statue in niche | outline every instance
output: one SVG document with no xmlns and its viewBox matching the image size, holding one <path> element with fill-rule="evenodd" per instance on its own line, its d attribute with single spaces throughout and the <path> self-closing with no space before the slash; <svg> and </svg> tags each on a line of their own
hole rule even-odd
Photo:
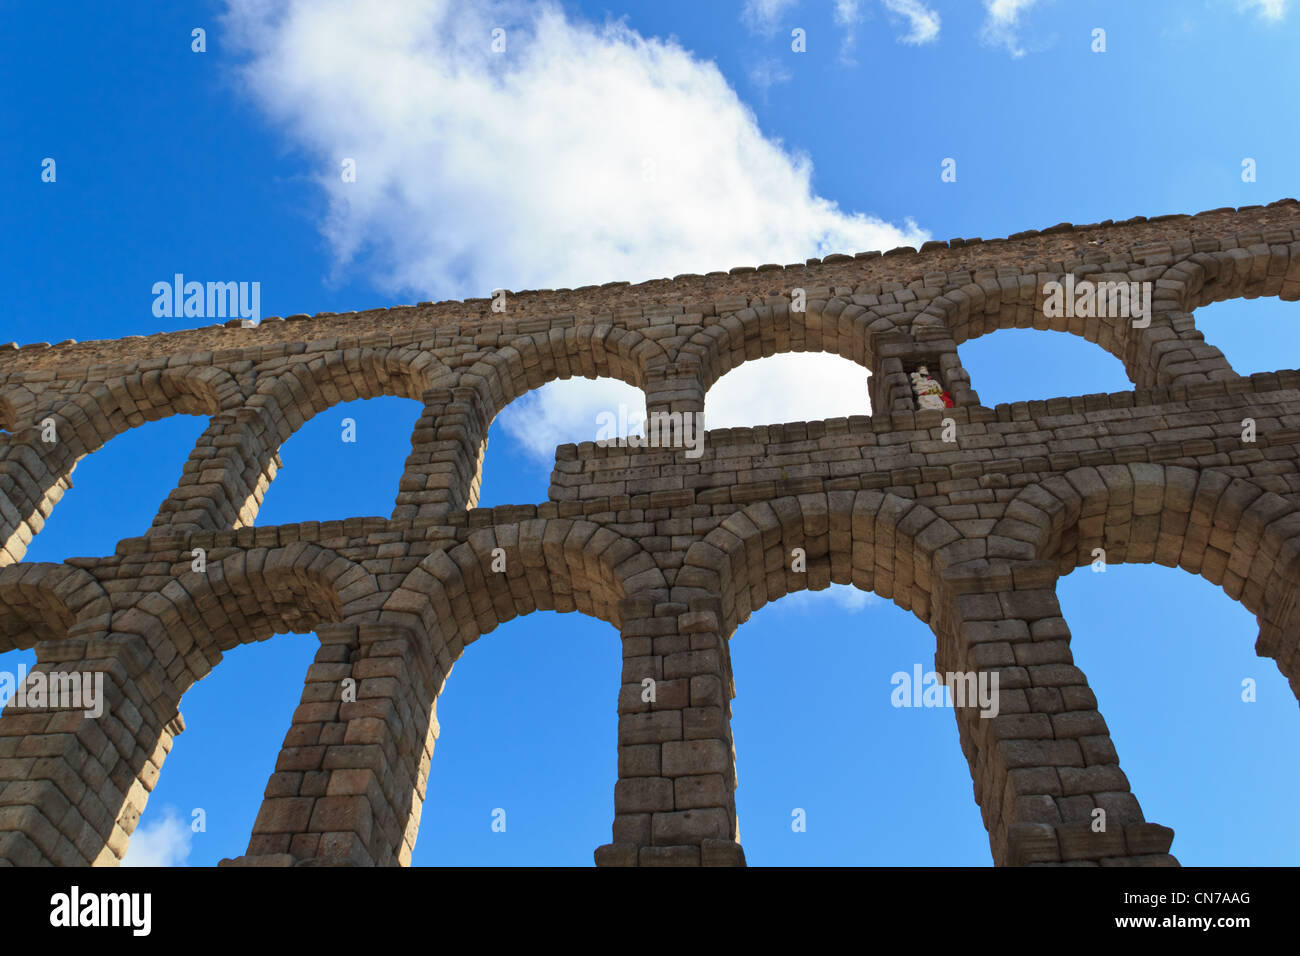
<svg viewBox="0 0 1300 956">
<path fill-rule="evenodd" d="M 942 409 L 954 407 L 955 403 L 948 392 L 943 389 L 939 382 L 929 375 L 928 366 L 921 366 L 909 375 L 919 410 Z"/>
</svg>

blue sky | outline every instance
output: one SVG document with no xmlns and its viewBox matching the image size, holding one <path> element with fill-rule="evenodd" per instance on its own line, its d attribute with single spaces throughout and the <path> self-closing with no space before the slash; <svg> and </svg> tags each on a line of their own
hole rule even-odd
<svg viewBox="0 0 1300 956">
<path fill-rule="evenodd" d="M 1028 228 L 1261 203 L 1300 194 L 1293 92 L 1300 84 L 1300 13 L 1287 0 L 1127 2 L 898 0 L 526 5 L 292 4 L 270 17 L 243 3 L 63 6 L 63 17 L 7 2 L 0 50 L 6 74 L 0 276 L 9 292 L 0 341 L 90 340 L 187 326 L 152 314 L 152 283 L 172 276 L 261 282 L 263 315 L 335 311 L 521 289 L 649 278 L 955 237 L 997 237 Z M 990 865 L 990 855 L 951 713 L 890 707 L 890 674 L 934 659 L 929 628 L 888 602 L 837 589 L 788 597 L 759 611 L 733 638 L 740 834 L 751 864 Z M 1300 786 L 1300 713 L 1274 663 L 1254 657 L 1255 621 L 1212 584 L 1175 569 L 1111 566 L 1104 575 L 1076 570 L 1058 588 L 1074 641 L 1146 818 L 1175 828 L 1174 851 L 1185 864 L 1295 864 L 1300 826 L 1288 797 Z M 470 647 L 447 683 L 416 864 L 587 864 L 612 824 L 620 645 L 612 627 L 578 615 L 537 614 L 510 622 Z M 186 722 L 132 845 L 135 860 L 205 865 L 242 852 L 314 649 L 312 636 L 284 635 L 235 651 L 182 702 Z M 289 440 L 258 525 L 390 512 L 418 404 L 389 397 L 332 408 Z M 78 465 L 74 485 L 28 553 L 35 562 L 111 553 L 117 541 L 144 531 L 205 423 L 181 415 L 124 434 Z M 513 404 L 492 426 L 482 504 L 544 501 L 555 443 L 592 439 L 594 409 L 639 399 L 626 385 L 580 381 L 556 383 Z M 1091 344 L 1062 334 L 1005 330 L 962 345 L 962 357 L 985 404 L 1129 388 L 1118 361 Z M 865 411 L 865 374 L 838 357 L 798 356 L 752 362 L 723 378 L 709 395 L 710 425 L 764 424 Z M 1299 365 L 1295 303 L 1227 302 L 1197 312 L 1202 329 L 1241 373 Z M 357 419 L 358 443 L 339 442 L 340 420 Z M 1239 700 L 1245 677 L 1258 680 L 1258 702 Z M 191 52 L 192 28 L 207 29 L 207 52 Z M 33 660 L 27 652 L 0 655 L 0 670 Z M 506 50 L 487 52 L 496 25 L 506 29 Z M 957 160 L 957 182 L 939 181 L 944 158 Z M 807 833 L 791 832 L 793 809 L 807 811 Z M 43 158 L 56 159 L 57 181 L 41 182 Z M 507 810 L 506 833 L 491 831 L 493 809 Z M 338 170 L 351 157 L 358 182 L 344 185 Z M 1242 159 L 1255 159 L 1257 181 L 1242 182 Z M 1093 29 L 1105 29 L 1106 52 L 1092 53 Z M 204 809 L 206 831 L 190 832 L 193 809 Z M 793 29 L 804 30 L 806 53 L 791 50 Z"/>
</svg>

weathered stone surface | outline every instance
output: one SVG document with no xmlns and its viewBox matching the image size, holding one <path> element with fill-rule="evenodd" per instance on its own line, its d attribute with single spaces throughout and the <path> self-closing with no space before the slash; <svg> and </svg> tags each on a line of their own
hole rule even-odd
<svg viewBox="0 0 1300 956">
<path fill-rule="evenodd" d="M 999 677 L 998 717 L 961 705 L 956 720 L 997 864 L 1171 865 L 1169 830 L 1144 821 L 1087 678 L 1075 664 L 1054 587 L 1058 575 L 1092 563 L 1157 562 L 1206 576 L 1259 617 L 1259 647 L 1300 690 L 1300 426 L 1300 371 L 1239 376 L 1195 327 L 1195 309 L 1217 300 L 1268 295 L 1300 300 L 1300 205 L 1289 201 L 1172 219 L 1050 229 L 996 242 L 961 241 L 655 282 L 512 294 L 502 314 L 485 299 L 189 330 L 141 338 L 7 349 L 0 358 L 0 651 L 36 647 L 41 673 L 103 672 L 107 707 L 102 717 L 10 705 L 0 717 L 0 864 L 114 864 L 120 860 L 182 722 L 180 699 L 230 648 L 288 631 L 316 631 L 321 641 L 265 794 L 242 865 L 401 865 L 409 862 L 439 730 L 435 702 L 464 648 L 508 619 L 542 609 L 581 612 L 617 626 L 623 639 L 613 840 L 595 852 L 600 865 L 740 865 L 729 701 L 735 696 L 728 640 L 753 612 L 793 591 L 848 583 L 894 601 L 931 625 L 942 671 Z M 342 402 L 386 394 L 422 403 L 390 516 L 253 528 L 285 440 L 308 419 Z M 179 413 L 210 418 L 152 525 L 108 555 L 51 565 L 21 561 L 67 487 L 75 463 L 124 430 Z M 477 509 L 486 437 L 496 413 L 523 393 L 568 376 L 614 377 L 643 390 L 670 443 L 628 448 L 585 440 L 558 448 L 547 502 Z M 708 431 L 697 456 L 681 446 L 713 383 L 740 363 L 788 351 L 832 351 L 871 372 L 861 405 L 843 418 Z M 983 407 L 961 360 L 961 342 L 1004 328 L 1050 329 L 1081 336 L 1122 361 L 1133 390 Z M 1120 318 L 1048 316 L 1045 284 L 1074 272 L 1092 279 L 1153 282 L 1154 311 L 1147 327 Z M 953 405 L 919 410 L 909 374 L 924 365 Z M 1102 835 L 1087 829 L 1097 809 L 1109 816 Z M 793 288 L 806 291 L 807 311 L 790 308 Z"/>
</svg>

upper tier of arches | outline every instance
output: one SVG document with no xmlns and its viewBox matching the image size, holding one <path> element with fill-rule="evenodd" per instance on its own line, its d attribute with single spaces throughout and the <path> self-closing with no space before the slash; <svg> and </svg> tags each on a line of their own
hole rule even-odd
<svg viewBox="0 0 1300 956">
<path fill-rule="evenodd" d="M 420 484 L 405 500 L 447 480 L 426 475 L 412 478 L 412 465 L 440 455 L 465 458 L 438 507 L 471 505 L 489 423 L 511 401 L 556 379 L 612 377 L 645 391 L 648 407 L 705 410 L 708 387 L 743 363 L 786 352 L 821 352 L 841 356 L 884 380 L 883 369 L 893 354 L 956 355 L 960 343 L 1002 328 L 1050 328 L 1081 336 L 1121 359 L 1131 382 L 1143 386 L 1233 377 L 1226 360 L 1197 333 L 1189 311 L 1210 301 L 1267 295 L 1296 299 L 1300 261 L 1283 254 L 1279 245 L 1264 255 L 1242 249 L 1197 253 L 1157 270 L 1130 265 L 1129 272 L 1092 272 L 1087 277 L 1098 281 L 1140 274 L 1155 285 L 1152 324 L 1144 329 L 1123 320 L 1096 318 L 1046 319 L 1039 273 L 948 286 L 919 283 L 874 295 L 812 299 L 798 312 L 783 298 L 716 315 L 665 315 L 633 329 L 613 320 L 458 344 L 309 351 L 260 362 L 166 367 L 89 383 L 24 381 L 0 389 L 0 467 L 7 480 L 0 509 L 0 563 L 16 562 L 57 502 L 77 460 L 127 429 L 173 414 L 211 415 L 211 423 L 185 464 L 176 492 L 160 508 L 155 527 L 218 528 L 249 526 L 276 470 L 278 447 L 311 417 L 341 402 L 387 394 L 423 402 L 428 413 L 417 425 L 403 485 Z M 454 398 L 470 419 L 455 449 L 430 450 L 445 426 L 458 427 L 443 414 Z M 52 423 L 59 440 L 42 441 L 42 423 Z M 954 358 L 946 367 L 961 377 L 960 360 Z"/>
</svg>

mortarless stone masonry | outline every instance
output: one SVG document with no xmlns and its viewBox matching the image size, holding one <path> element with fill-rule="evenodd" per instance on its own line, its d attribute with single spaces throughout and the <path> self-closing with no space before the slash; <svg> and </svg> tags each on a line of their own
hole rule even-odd
<svg viewBox="0 0 1300 956">
<path fill-rule="evenodd" d="M 406 864 L 411 856 L 438 729 L 435 701 L 463 648 L 507 619 L 539 609 L 580 610 L 621 630 L 624 656 L 612 841 L 594 854 L 605 865 L 733 865 L 745 862 L 737 834 L 728 639 L 755 609 L 794 590 L 852 583 L 912 611 L 936 633 L 936 670 L 998 674 L 999 717 L 954 711 L 996 864 L 1174 865 L 1171 830 L 1143 818 L 1084 673 L 1074 666 L 1054 583 L 1103 547 L 1108 562 L 1155 562 L 1202 574 L 1259 617 L 1258 646 L 1300 692 L 1300 371 L 1239 376 L 1195 328 L 1194 309 L 1230 297 L 1300 299 L 1300 204 L 1290 199 L 1263 207 L 1048 229 L 988 242 L 969 240 L 642 283 L 512 294 L 502 315 L 484 299 L 210 328 L 110 341 L 10 347 L 0 365 L 0 651 L 35 647 L 39 669 L 105 672 L 106 713 L 8 708 L 0 718 L 0 860 L 16 865 L 118 863 L 181 723 L 180 698 L 235 646 L 290 631 L 317 631 L 321 641 L 241 864 Z M 708 387 L 741 362 L 788 351 L 834 352 L 869 369 L 873 415 L 712 431 L 698 460 L 674 450 L 560 446 L 547 503 L 475 509 L 488 424 L 509 401 L 556 378 L 612 376 L 645 390 L 648 411 L 703 411 Z M 308 419 L 340 402 L 383 394 L 423 402 L 391 516 L 253 528 L 284 441 Z M 66 488 L 75 462 L 124 430 L 179 412 L 212 417 L 151 527 L 104 557 L 34 565 L 20 559 Z M 1123 361 L 1134 391 L 983 407 L 959 358 L 962 341 L 1012 326 L 1080 334 Z M 1154 284 L 1151 326 L 1116 319 L 1043 317 L 1044 284 L 1063 275 Z M 938 375 L 957 407 L 917 413 L 906 372 L 923 363 Z M 793 289 L 806 290 L 807 312 L 789 310 Z M 206 572 L 191 571 L 193 548 L 206 549 Z M 505 549 L 507 572 L 491 571 L 493 548 Z M 793 549 L 806 550 L 806 573 L 791 571 Z M 1093 809 L 1107 810 L 1106 832 L 1092 832 Z M 656 680 L 656 701 L 642 703 L 643 679 Z M 356 680 L 356 701 L 342 700 L 343 679 Z M 956 423 L 956 443 L 942 441 L 944 418 Z M 1245 418 L 1256 421 L 1257 441 L 1242 441 Z M 41 441 L 50 420 L 58 441 Z"/>
</svg>

